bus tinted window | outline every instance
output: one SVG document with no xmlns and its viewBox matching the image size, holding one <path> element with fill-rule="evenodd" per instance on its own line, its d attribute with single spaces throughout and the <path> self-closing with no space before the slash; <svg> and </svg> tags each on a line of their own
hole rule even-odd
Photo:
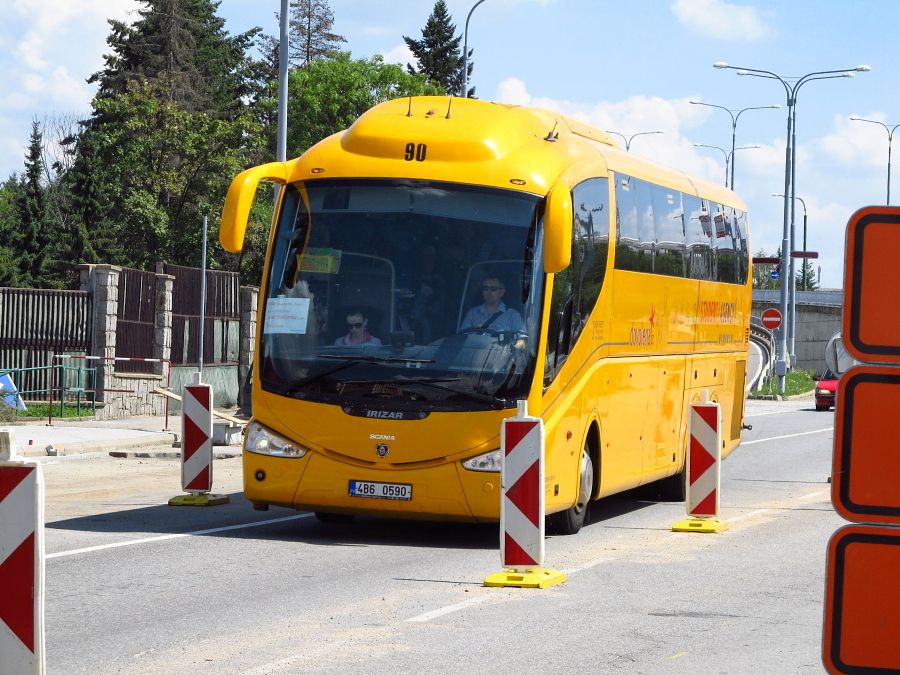
<svg viewBox="0 0 900 675">
<path fill-rule="evenodd" d="M 653 256 L 656 238 L 653 204 L 653 186 L 646 181 L 634 179 L 640 241 L 638 271 L 653 272 Z"/>
<path fill-rule="evenodd" d="M 588 318 L 599 295 L 605 275 L 609 242 L 609 208 L 608 183 L 606 179 L 593 179 L 580 184 L 573 191 L 574 220 L 573 227 L 573 247 L 572 256 L 577 282 L 576 311 L 573 317 L 573 342 L 577 338 Z"/>
<path fill-rule="evenodd" d="M 687 276 L 694 279 L 707 280 L 712 279 L 710 221 L 707 203 L 696 196 L 690 195 L 683 195 L 683 201 L 685 228 L 686 258 Z"/>
<path fill-rule="evenodd" d="M 714 243 L 716 251 L 716 279 L 722 282 L 735 283 L 737 279 L 736 266 L 736 259 L 732 229 L 733 225 L 733 209 L 719 204 L 712 204 L 713 211 L 714 235 Z"/>
<path fill-rule="evenodd" d="M 636 179 L 621 175 L 615 175 L 616 187 L 616 205 L 617 235 L 615 265 L 617 269 L 636 271 L 640 271 L 640 245 L 641 245 L 634 185 Z"/>
<path fill-rule="evenodd" d="M 746 282 L 749 271 L 750 260 L 749 245 L 747 234 L 747 228 L 746 213 L 735 210 L 734 228 L 733 229 L 735 236 L 735 246 L 737 258 L 737 269 L 738 275 L 737 282 L 743 284 Z"/>
<path fill-rule="evenodd" d="M 653 208 L 656 237 L 654 271 L 659 274 L 680 277 L 685 276 L 684 261 L 685 235 L 684 231 L 682 207 L 682 197 L 681 192 L 660 186 L 653 186 Z"/>
</svg>

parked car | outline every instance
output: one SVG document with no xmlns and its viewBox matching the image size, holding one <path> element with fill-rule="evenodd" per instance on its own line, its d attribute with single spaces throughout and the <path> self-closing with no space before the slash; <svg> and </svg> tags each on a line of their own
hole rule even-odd
<svg viewBox="0 0 900 675">
<path fill-rule="evenodd" d="M 815 406 L 817 411 L 822 411 L 827 410 L 835 405 L 835 400 L 838 377 L 833 372 L 826 368 L 817 382 L 815 390 Z"/>
</svg>

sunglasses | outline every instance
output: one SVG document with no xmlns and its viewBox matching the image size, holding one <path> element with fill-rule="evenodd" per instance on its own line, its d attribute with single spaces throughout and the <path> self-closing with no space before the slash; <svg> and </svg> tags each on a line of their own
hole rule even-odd
<svg viewBox="0 0 900 675">
<path fill-rule="evenodd" d="M 486 286 L 482 286 L 482 291 L 486 291 L 495 292 L 501 290 L 503 290 L 503 288 L 498 286 L 490 286 L 484 285 Z"/>
<path fill-rule="evenodd" d="M 347 326 L 351 329 L 357 329 L 362 328 L 363 324 L 362 322 L 351 322 L 353 323 L 348 322 Z"/>
</svg>

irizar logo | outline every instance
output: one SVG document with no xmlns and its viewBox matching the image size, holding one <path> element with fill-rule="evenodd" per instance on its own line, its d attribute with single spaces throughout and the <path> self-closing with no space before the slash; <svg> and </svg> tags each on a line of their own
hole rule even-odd
<svg viewBox="0 0 900 675">
<path fill-rule="evenodd" d="M 370 434 L 369 438 L 372 440 L 385 440 L 392 441 L 396 440 L 395 436 L 391 435 L 381 434 Z"/>
<path fill-rule="evenodd" d="M 404 419 L 404 413 L 396 411 L 388 411 L 368 410 L 365 415 L 370 418 L 387 419 Z"/>
</svg>

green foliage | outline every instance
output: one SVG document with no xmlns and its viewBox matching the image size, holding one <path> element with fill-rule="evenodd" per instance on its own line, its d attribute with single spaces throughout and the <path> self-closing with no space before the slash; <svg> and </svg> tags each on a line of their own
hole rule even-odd
<svg viewBox="0 0 900 675">
<path fill-rule="evenodd" d="M 818 290 L 819 286 L 812 261 L 808 259 L 802 259 L 802 263 L 796 271 L 797 290 L 811 291 Z"/>
<path fill-rule="evenodd" d="M 437 0 L 423 30 L 421 40 L 416 40 L 407 36 L 402 37 L 417 60 L 418 68 L 408 65 L 409 74 L 423 74 L 433 83 L 439 86 L 447 93 L 458 93 L 462 87 L 462 73 L 463 59 L 460 48 L 461 36 L 454 37 L 456 27 L 452 22 L 445 0 Z M 470 52 L 467 62 L 467 78 L 471 75 L 473 64 Z M 475 89 L 471 87 L 467 93 L 467 97 L 474 97 Z"/>
<path fill-rule="evenodd" d="M 349 53 L 337 53 L 331 59 L 315 61 L 306 68 L 293 70 L 290 74 L 288 112 L 288 157 L 297 156 L 319 141 L 350 126 L 362 113 L 378 103 L 399 97 L 441 93 L 438 87 L 426 81 L 424 76 L 407 74 L 400 65 L 385 64 L 380 56 L 364 59 L 352 59 Z M 273 87 L 270 98 L 261 104 L 269 107 L 277 105 L 276 92 Z"/>
<path fill-rule="evenodd" d="M 810 371 L 795 368 L 787 372 L 785 379 L 785 396 L 792 396 L 804 394 L 811 392 L 815 387 L 817 380 L 816 374 Z M 771 377 L 764 385 L 752 393 L 756 395 L 767 395 L 780 394 L 778 379 L 777 377 Z"/>
<path fill-rule="evenodd" d="M 772 269 L 772 265 L 760 264 L 754 264 L 752 267 L 752 289 L 773 290 L 780 289 L 781 275 L 778 280 L 773 280 L 770 275 Z M 753 256 L 754 258 L 759 257 L 780 257 L 780 249 L 775 253 L 768 253 L 763 249 L 759 249 Z"/>
</svg>

